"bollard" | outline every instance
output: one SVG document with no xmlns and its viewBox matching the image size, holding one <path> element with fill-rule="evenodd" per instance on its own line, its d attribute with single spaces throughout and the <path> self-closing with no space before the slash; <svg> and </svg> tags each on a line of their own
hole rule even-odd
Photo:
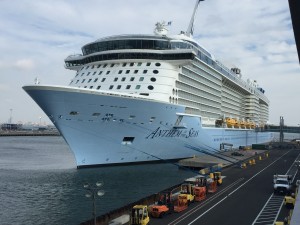
<svg viewBox="0 0 300 225">
<path fill-rule="evenodd" d="M 259 160 L 262 160 L 262 158 L 263 157 L 259 156 Z"/>
<path fill-rule="evenodd" d="M 269 157 L 269 153 L 266 153 L 266 157 Z"/>
<path fill-rule="evenodd" d="M 252 160 L 250 158 L 249 163 L 249 165 L 252 165 Z"/>
<path fill-rule="evenodd" d="M 253 165 L 256 164 L 255 159 L 253 159 L 252 162 Z"/>
</svg>

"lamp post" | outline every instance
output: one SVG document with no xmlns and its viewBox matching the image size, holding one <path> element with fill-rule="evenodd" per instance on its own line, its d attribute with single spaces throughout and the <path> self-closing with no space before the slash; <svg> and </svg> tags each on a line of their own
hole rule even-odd
<svg viewBox="0 0 300 225">
<path fill-rule="evenodd" d="M 95 204 L 97 195 L 98 196 L 103 196 L 105 194 L 104 190 L 100 190 L 100 189 L 103 185 L 103 182 L 99 182 L 99 181 L 94 184 L 86 183 L 82 186 L 87 190 L 87 193 L 84 195 L 88 198 L 92 198 L 93 204 L 93 211 L 94 225 L 96 225 L 96 206 Z"/>
</svg>

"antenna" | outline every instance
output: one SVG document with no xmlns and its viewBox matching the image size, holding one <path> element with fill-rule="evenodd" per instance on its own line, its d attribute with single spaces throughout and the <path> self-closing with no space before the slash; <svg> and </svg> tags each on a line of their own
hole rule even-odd
<svg viewBox="0 0 300 225">
<path fill-rule="evenodd" d="M 198 8 L 198 4 L 199 5 L 201 1 L 205 1 L 203 0 L 197 0 L 195 6 L 190 22 L 189 26 L 187 30 L 186 35 L 190 37 L 193 35 L 194 26 L 194 22 L 195 16 Z"/>
</svg>

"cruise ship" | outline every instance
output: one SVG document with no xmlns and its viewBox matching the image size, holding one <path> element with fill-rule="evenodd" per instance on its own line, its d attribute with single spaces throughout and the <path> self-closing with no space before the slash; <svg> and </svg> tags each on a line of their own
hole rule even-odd
<svg viewBox="0 0 300 225">
<path fill-rule="evenodd" d="M 174 35 L 168 35 L 169 23 L 162 22 L 156 23 L 153 35 L 120 35 L 101 38 L 82 47 L 82 54 L 68 56 L 65 60 L 65 69 L 74 70 L 75 75 L 68 86 L 59 86 L 35 84 L 22 87 L 42 109 L 60 132 L 74 154 L 76 160 L 77 168 L 85 167 L 120 164 L 140 163 L 179 159 L 206 154 L 214 154 L 231 148 L 269 142 L 273 137 L 271 132 L 264 132 L 263 128 L 268 121 L 269 107 L 269 101 L 265 95 L 264 89 L 259 86 L 257 82 L 243 79 L 239 68 L 228 68 L 215 58 L 212 54 L 193 39 L 194 18 L 201 0 L 197 0 L 187 31 Z"/>
</svg>

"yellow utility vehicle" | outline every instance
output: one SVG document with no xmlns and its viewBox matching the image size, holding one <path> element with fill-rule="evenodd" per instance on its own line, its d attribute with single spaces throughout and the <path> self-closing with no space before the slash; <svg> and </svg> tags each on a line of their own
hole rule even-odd
<svg viewBox="0 0 300 225">
<path fill-rule="evenodd" d="M 212 172 L 214 173 L 210 173 L 210 178 L 216 181 L 217 181 L 217 185 L 220 186 L 221 185 L 223 181 L 222 182 L 222 177 L 221 172 Z"/>
<path fill-rule="evenodd" d="M 187 201 L 188 205 L 192 202 L 194 202 L 195 198 L 195 196 L 193 188 L 193 184 L 187 183 L 185 183 L 181 185 L 181 190 L 179 196 L 179 197 L 186 196 Z"/>
<path fill-rule="evenodd" d="M 285 206 L 288 208 L 293 209 L 295 205 L 295 197 L 293 194 L 290 196 L 285 196 L 284 201 Z"/>
<path fill-rule="evenodd" d="M 148 213 L 147 206 L 145 205 L 135 205 L 132 209 L 131 213 L 130 224 L 131 225 L 147 225 L 150 221 L 150 219 Z"/>
</svg>

